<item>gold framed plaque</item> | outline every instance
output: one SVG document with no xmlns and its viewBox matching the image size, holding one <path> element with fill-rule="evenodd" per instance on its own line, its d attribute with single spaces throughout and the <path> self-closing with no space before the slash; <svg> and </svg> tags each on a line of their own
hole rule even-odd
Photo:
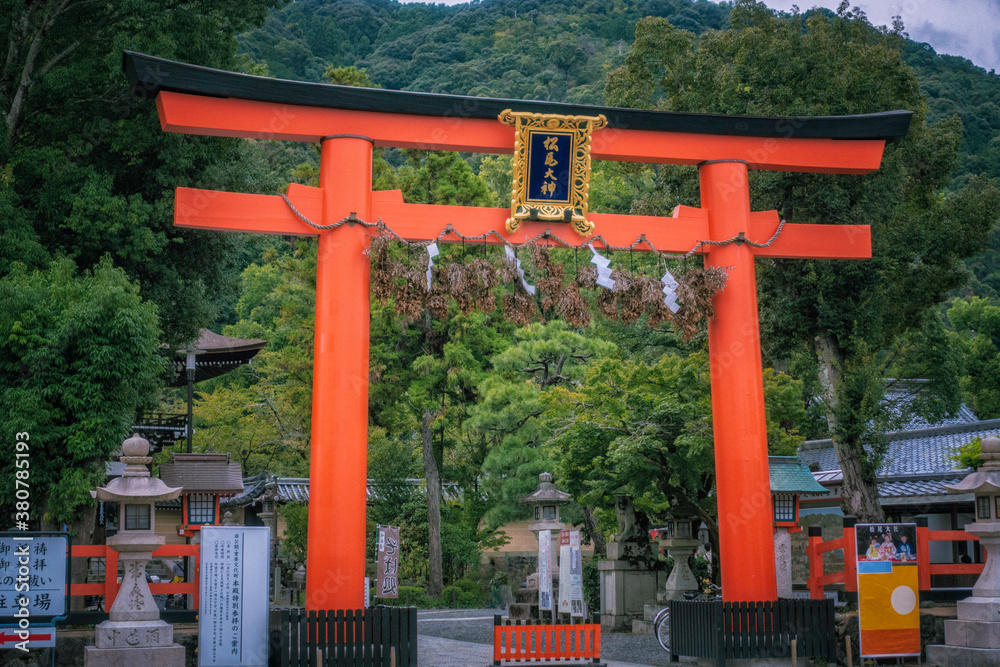
<svg viewBox="0 0 1000 667">
<path fill-rule="evenodd" d="M 511 216 L 506 222 L 506 231 L 513 234 L 524 220 L 566 222 L 580 235 L 591 235 L 594 229 L 594 223 L 587 220 L 591 167 L 590 153 L 592 132 L 607 126 L 606 116 L 576 116 L 519 112 L 507 109 L 499 114 L 498 121 L 515 127 Z"/>
</svg>

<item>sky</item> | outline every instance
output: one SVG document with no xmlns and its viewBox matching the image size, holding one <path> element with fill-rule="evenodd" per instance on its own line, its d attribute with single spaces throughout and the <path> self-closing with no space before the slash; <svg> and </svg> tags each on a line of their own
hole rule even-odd
<svg viewBox="0 0 1000 667">
<path fill-rule="evenodd" d="M 851 5 L 862 8 L 873 25 L 891 25 L 893 15 L 901 15 L 905 30 L 914 41 L 929 43 L 937 53 L 962 56 L 987 70 L 1000 70 L 1000 0 L 855 0 Z M 788 11 L 795 3 L 804 11 L 815 6 L 837 9 L 838 0 L 763 0 L 770 8 Z"/>
<path fill-rule="evenodd" d="M 894 14 L 902 17 L 906 31 L 914 41 L 929 43 L 937 53 L 962 56 L 987 70 L 1000 70 L 1000 0 L 854 0 L 851 4 L 864 10 L 873 25 L 891 25 Z M 816 6 L 834 9 L 840 4 L 840 0 L 763 0 L 770 8 L 788 11 L 796 4 L 804 11 Z M 460 4 L 459 0 L 444 0 L 443 4 L 451 5 Z"/>
</svg>

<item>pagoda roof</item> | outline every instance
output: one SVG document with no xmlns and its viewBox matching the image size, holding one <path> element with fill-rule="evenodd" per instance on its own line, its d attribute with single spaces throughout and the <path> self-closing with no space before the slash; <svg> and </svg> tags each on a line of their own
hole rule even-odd
<svg viewBox="0 0 1000 667">
<path fill-rule="evenodd" d="M 175 377 L 170 386 L 179 387 L 187 384 L 186 370 L 186 349 L 198 350 L 195 356 L 195 382 L 200 382 L 229 372 L 239 366 L 248 363 L 262 349 L 267 345 L 267 341 L 255 339 L 244 339 L 226 336 L 201 328 L 197 339 L 188 344 L 187 348 L 177 351 L 181 355 L 175 362 Z"/>
</svg>

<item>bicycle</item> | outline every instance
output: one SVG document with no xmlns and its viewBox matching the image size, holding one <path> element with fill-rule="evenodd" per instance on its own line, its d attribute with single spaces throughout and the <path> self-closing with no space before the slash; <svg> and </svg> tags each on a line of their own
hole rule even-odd
<svg viewBox="0 0 1000 667">
<path fill-rule="evenodd" d="M 669 605 L 658 612 L 654 619 L 654 633 L 662 649 L 668 653 L 671 653 L 670 644 L 670 608 Z M 702 580 L 703 587 L 701 592 L 684 593 L 684 600 L 713 600 L 722 598 L 722 588 L 707 580 Z"/>
</svg>

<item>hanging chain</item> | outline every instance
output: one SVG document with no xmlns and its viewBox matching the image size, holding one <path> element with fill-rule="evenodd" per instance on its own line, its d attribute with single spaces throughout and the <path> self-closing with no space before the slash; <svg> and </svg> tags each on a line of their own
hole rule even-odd
<svg viewBox="0 0 1000 667">
<path fill-rule="evenodd" d="M 787 221 L 781 220 L 774 234 L 767 242 L 759 243 L 747 239 L 742 232 L 737 235 L 722 241 L 703 240 L 697 243 L 691 250 L 684 254 L 661 252 L 643 233 L 628 246 L 613 246 L 601 235 L 593 235 L 580 244 L 573 244 L 552 233 L 548 229 L 519 244 L 512 244 L 496 230 L 490 230 L 480 235 L 464 235 L 449 224 L 434 238 L 425 242 L 411 242 L 400 236 L 379 218 L 374 222 L 367 222 L 359 218 L 353 213 L 332 224 L 322 225 L 315 223 L 297 209 L 286 194 L 280 195 L 290 209 L 298 218 L 311 227 L 318 230 L 334 230 L 346 224 L 358 224 L 366 228 L 378 228 L 380 236 L 389 236 L 408 246 L 425 247 L 450 235 L 457 237 L 464 245 L 465 241 L 484 241 L 493 236 L 499 244 L 516 248 L 533 244 L 541 240 L 553 240 L 563 247 L 577 250 L 597 241 L 602 243 L 605 250 L 610 251 L 631 251 L 643 244 L 660 257 L 675 257 L 687 259 L 704 245 L 721 246 L 733 243 L 746 244 L 754 248 L 766 248 L 773 244 L 781 233 Z"/>
</svg>

